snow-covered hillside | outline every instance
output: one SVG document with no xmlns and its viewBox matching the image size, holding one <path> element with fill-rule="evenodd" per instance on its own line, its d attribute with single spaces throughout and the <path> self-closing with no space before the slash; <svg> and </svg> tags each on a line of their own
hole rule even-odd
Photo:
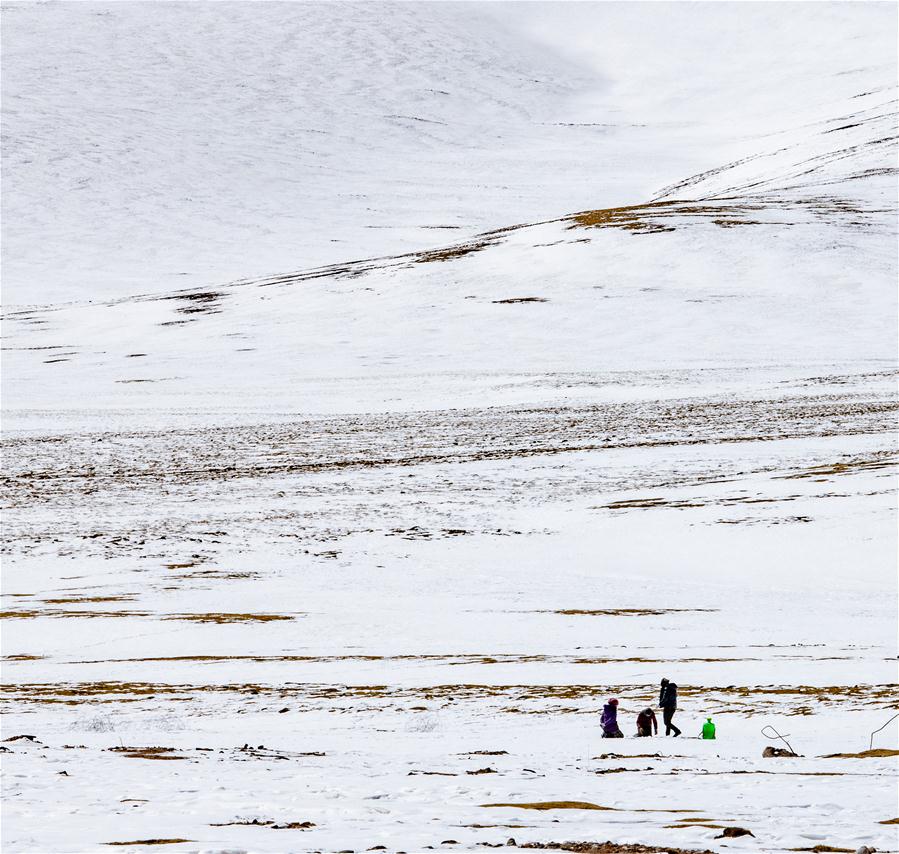
<svg viewBox="0 0 899 854">
<path fill-rule="evenodd" d="M 401 405 L 449 405 L 459 402 L 451 380 L 439 400 L 421 377 L 461 373 L 463 386 L 479 377 L 477 395 L 515 375 L 688 367 L 780 366 L 800 370 L 850 364 L 863 371 L 894 364 L 896 317 L 896 89 L 880 86 L 835 105 L 833 117 L 776 134 L 738 159 L 683 179 L 632 205 L 583 211 L 561 218 L 491 230 L 462 241 L 418 252 L 377 257 L 248 280 L 100 302 L 11 310 L 6 316 L 7 400 L 17 407 L 79 407 L 88 388 L 93 406 L 185 406 L 201 397 L 206 405 L 346 410 L 362 406 L 383 407 L 400 395 Z M 370 381 L 365 394 L 353 387 L 350 399 L 326 401 L 311 388 L 317 383 L 349 376 Z"/>
<path fill-rule="evenodd" d="M 639 203 L 667 184 L 767 147 L 757 138 L 839 115 L 849 97 L 895 83 L 895 9 L 886 4 L 745 5 L 737 12 L 704 4 L 654 4 L 632 9 L 626 4 L 420 4 L 237 3 L 200 5 L 176 3 L 8 3 L 3 5 L 3 205 L 4 299 L 7 304 L 105 298 L 194 286 L 433 246 L 473 233 L 586 209 Z"/>
<path fill-rule="evenodd" d="M 11 3 L 3 7 L 3 703 L 4 852 L 154 851 L 252 852 L 473 850 L 602 842 L 566 849 L 600 853 L 894 849 L 897 722 L 870 736 L 895 713 L 897 216 L 896 6 L 887 4 Z M 635 714 L 657 700 L 662 675 L 680 684 L 679 738 L 631 739 Z M 625 740 L 599 740 L 599 712 L 615 695 Z M 766 724 L 786 734 L 799 757 L 762 759 Z M 719 725 L 714 743 L 696 737 L 708 715 Z"/>
</svg>

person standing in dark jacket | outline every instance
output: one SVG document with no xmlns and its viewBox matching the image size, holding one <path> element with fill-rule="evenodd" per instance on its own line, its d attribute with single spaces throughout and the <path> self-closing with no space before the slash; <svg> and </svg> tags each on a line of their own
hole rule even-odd
<svg viewBox="0 0 899 854">
<path fill-rule="evenodd" d="M 681 734 L 681 730 L 674 724 L 672 720 L 677 708 L 677 686 L 666 678 L 662 678 L 661 683 L 659 705 L 663 712 L 663 720 L 666 730 L 666 736 L 673 732 L 675 738 Z"/>
</svg>

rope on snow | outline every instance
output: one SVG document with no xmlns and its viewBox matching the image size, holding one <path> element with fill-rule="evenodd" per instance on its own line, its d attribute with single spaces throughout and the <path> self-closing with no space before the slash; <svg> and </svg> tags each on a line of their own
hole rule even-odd
<svg viewBox="0 0 899 854">
<path fill-rule="evenodd" d="M 899 713 L 892 716 L 887 722 L 877 729 L 872 732 L 870 738 L 869 746 L 869 750 L 873 749 L 873 741 L 874 735 L 884 729 L 894 720 L 899 717 Z"/>
<path fill-rule="evenodd" d="M 790 734 L 783 735 L 779 734 L 774 727 L 770 725 L 767 725 L 761 729 L 761 734 L 770 740 L 774 740 L 779 739 L 786 744 L 791 753 L 796 753 L 788 742 L 786 741 L 786 737 Z M 770 730 L 773 734 L 769 734 L 766 730 Z"/>
</svg>

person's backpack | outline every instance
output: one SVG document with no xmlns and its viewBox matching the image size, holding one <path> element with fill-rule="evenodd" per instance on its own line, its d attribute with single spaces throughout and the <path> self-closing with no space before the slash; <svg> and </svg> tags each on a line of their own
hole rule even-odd
<svg viewBox="0 0 899 854">
<path fill-rule="evenodd" d="M 702 739 L 716 739 L 716 728 L 710 717 L 707 720 L 703 725 L 702 730 Z"/>
</svg>

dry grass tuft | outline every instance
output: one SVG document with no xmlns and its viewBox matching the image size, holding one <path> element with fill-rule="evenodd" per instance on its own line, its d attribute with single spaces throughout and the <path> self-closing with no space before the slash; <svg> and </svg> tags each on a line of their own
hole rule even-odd
<svg viewBox="0 0 899 854">
<path fill-rule="evenodd" d="M 459 755 L 468 756 L 493 756 L 508 755 L 508 751 L 504 750 L 477 750 L 473 751 Z"/>
<path fill-rule="evenodd" d="M 758 202 L 723 200 L 716 204 L 681 200 L 652 201 L 641 205 L 615 207 L 582 212 L 563 219 L 572 224 L 570 228 L 617 228 L 639 233 L 651 233 L 668 232 L 692 223 L 708 222 L 720 227 L 729 227 L 765 224 L 760 220 L 752 217 L 751 212 L 759 211 L 765 206 Z"/>
<path fill-rule="evenodd" d="M 169 747 L 152 746 L 144 747 L 123 747 L 110 748 L 110 752 L 115 752 L 129 758 L 137 758 L 155 760 L 185 760 L 187 757 L 175 754 L 175 748 Z"/>
<path fill-rule="evenodd" d="M 413 263 L 425 263 L 449 261 L 480 251 L 496 243 L 496 237 L 468 242 L 445 248 L 420 252 L 413 255 Z"/>
<path fill-rule="evenodd" d="M 265 622 L 294 620 L 294 616 L 275 614 L 216 613 L 207 613 L 203 614 L 184 614 L 165 617 L 166 620 L 177 620 L 220 624 L 250 622 Z"/>
<path fill-rule="evenodd" d="M 535 842 L 523 844 L 517 847 L 525 849 L 556 850 L 570 852 L 577 854 L 714 854 L 707 849 L 700 851 L 693 849 L 685 849 L 668 846 L 660 847 L 645 845 L 637 843 L 623 844 L 608 841 L 604 842 L 567 842 L 559 843 L 553 842 L 543 843 Z"/>
<path fill-rule="evenodd" d="M 673 203 L 669 202 L 661 202 L 644 205 L 626 206 L 588 211 L 577 214 L 569 218 L 576 227 L 588 227 L 593 228 L 612 227 L 637 232 L 648 233 L 670 231 L 675 229 L 649 220 L 648 216 L 654 214 L 658 215 L 666 213 L 665 208 L 670 209 Z"/>
<path fill-rule="evenodd" d="M 149 612 L 127 611 L 94 611 L 90 610 L 78 611 L 70 611 L 50 609 L 42 610 L 31 610 L 0 611 L 0 619 L 33 619 L 42 617 L 59 618 L 110 618 L 133 617 L 145 617 L 150 616 Z"/>
<path fill-rule="evenodd" d="M 878 748 L 863 751 L 856 753 L 839 753 L 822 756 L 821 758 L 842 758 L 846 759 L 853 758 L 887 758 L 899 756 L 899 750 L 893 749 Z"/>
<path fill-rule="evenodd" d="M 675 613 L 713 612 L 719 609 L 693 608 L 622 608 L 618 609 L 563 609 L 552 611 L 552 613 L 569 616 L 656 616 Z"/>
<path fill-rule="evenodd" d="M 526 809 L 542 811 L 560 809 L 574 809 L 589 810 L 614 811 L 615 808 L 602 806 L 588 802 L 576 801 L 548 801 L 546 802 L 514 803 L 493 803 L 481 804 L 482 807 L 497 808 L 509 808 Z"/>
<path fill-rule="evenodd" d="M 783 475 L 781 479 L 825 478 L 829 476 L 888 468 L 897 464 L 894 453 L 876 455 L 870 458 L 860 458 L 812 467 L 793 474 Z"/>
<path fill-rule="evenodd" d="M 818 844 L 811 847 L 804 847 L 787 849 L 796 852 L 813 852 L 813 854 L 829 854 L 829 852 L 845 852 L 845 854 L 854 854 L 855 849 L 836 847 L 824 844 Z"/>
</svg>

